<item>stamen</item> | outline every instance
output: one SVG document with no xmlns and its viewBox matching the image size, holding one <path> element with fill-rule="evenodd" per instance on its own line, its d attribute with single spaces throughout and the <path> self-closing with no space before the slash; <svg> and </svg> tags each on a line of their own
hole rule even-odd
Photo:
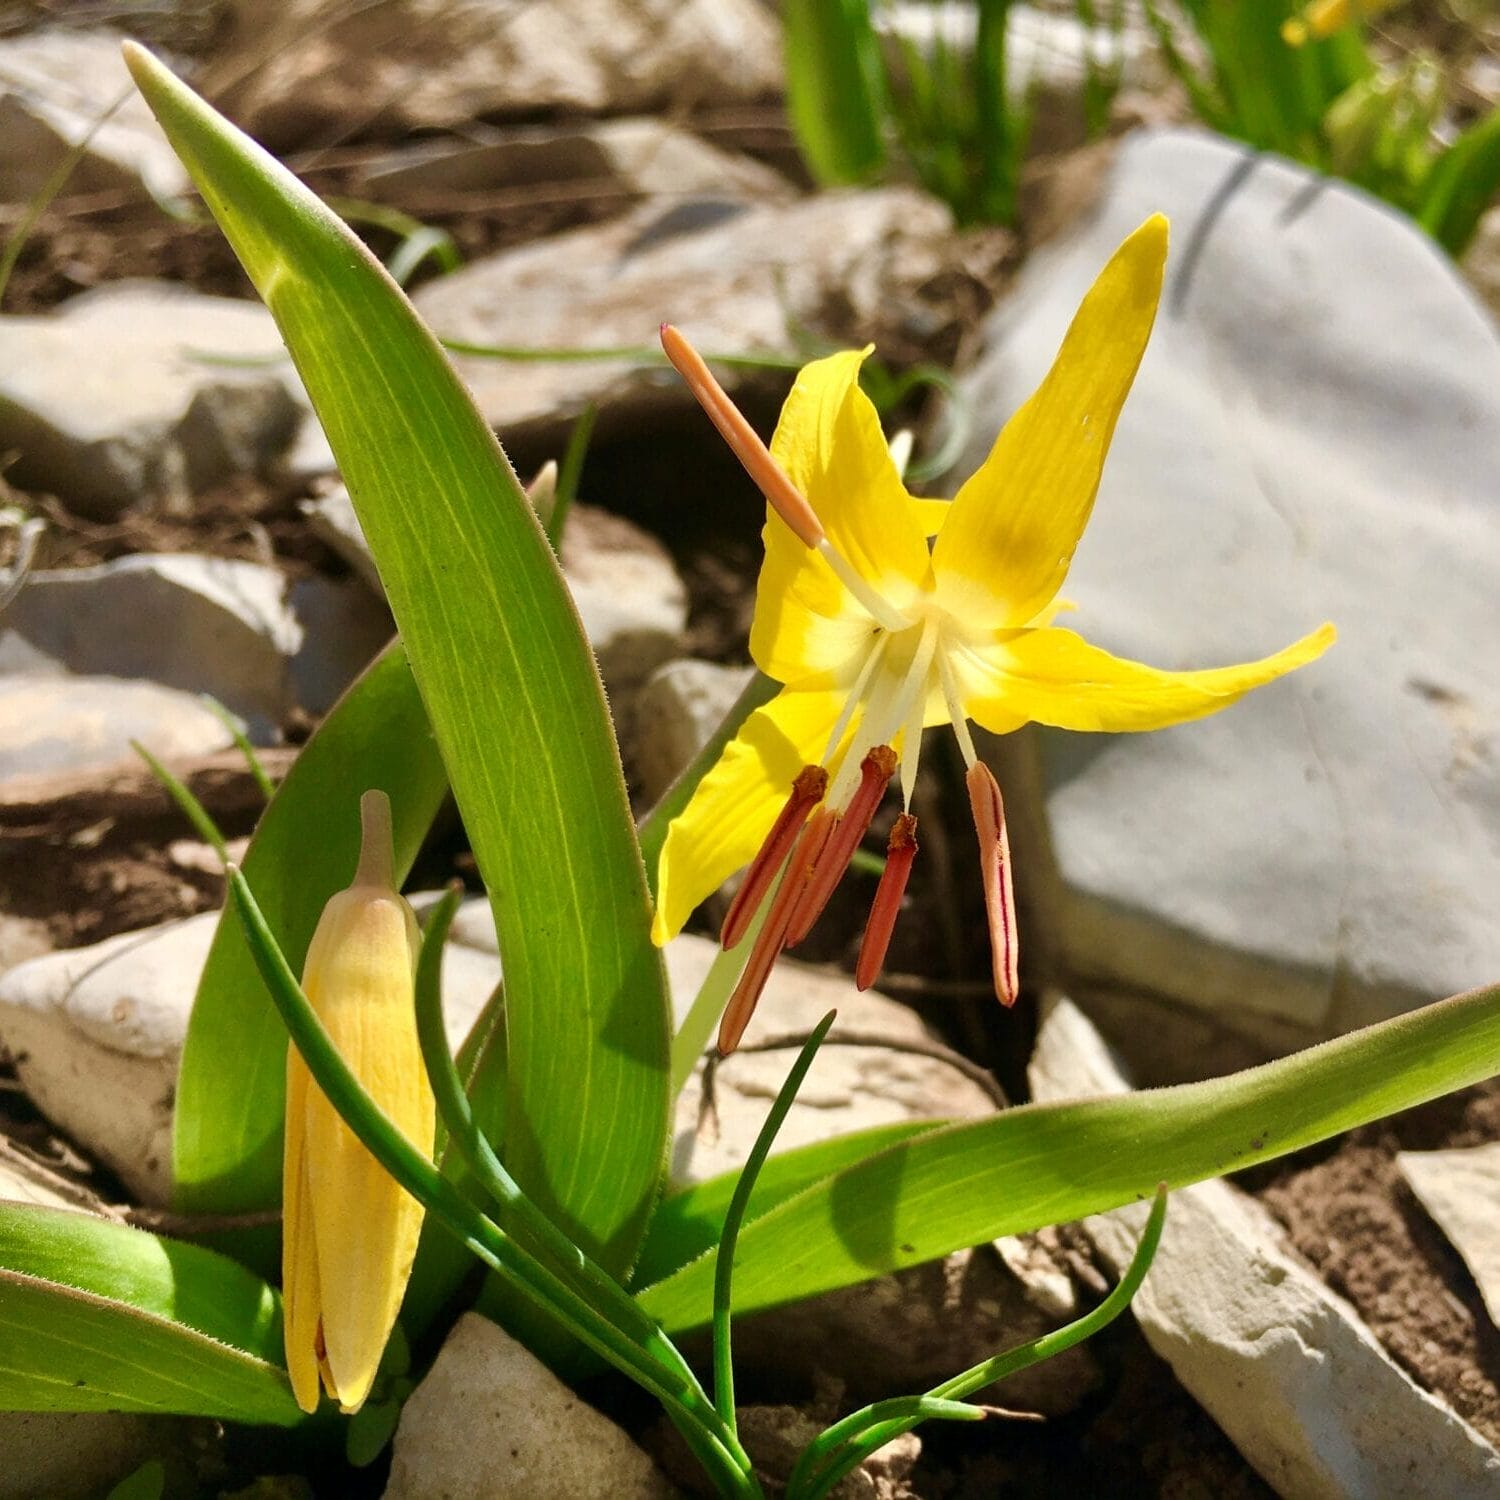
<svg viewBox="0 0 1500 1500">
<path fill-rule="evenodd" d="M 882 968 L 918 847 L 915 836 L 917 818 L 903 811 L 897 818 L 889 837 L 885 867 L 870 910 L 856 967 L 855 981 L 858 989 L 864 991 L 874 983 Z"/>
<path fill-rule="evenodd" d="M 720 1056 L 728 1056 L 737 1046 L 751 1018 L 777 958 L 785 946 L 787 926 L 799 896 L 832 831 L 834 817 L 827 807 L 819 807 L 803 828 L 790 857 L 767 918 L 751 950 L 750 958 L 729 1000 L 721 1022 L 717 1045 Z"/>
<path fill-rule="evenodd" d="M 842 878 L 856 849 L 866 833 L 896 768 L 898 758 L 888 745 L 873 747 L 860 764 L 860 783 L 844 812 L 834 817 L 832 830 L 812 869 L 790 918 L 784 944 L 791 948 L 804 940 L 823 911 Z"/>
<path fill-rule="evenodd" d="M 877 622 L 889 630 L 898 632 L 910 627 L 914 622 L 883 597 L 835 548 L 825 534 L 814 546 L 846 588 Z"/>
<path fill-rule="evenodd" d="M 966 781 L 980 846 L 981 867 L 992 952 L 992 969 L 996 995 L 1005 1007 L 1014 1006 L 1019 994 L 1018 950 L 1009 845 L 1001 793 L 994 776 L 983 762 L 977 761 L 968 770 Z"/>
<path fill-rule="evenodd" d="M 659 336 L 666 355 L 772 508 L 805 546 L 816 549 L 824 539 L 825 531 L 811 507 L 710 371 L 703 359 L 675 327 L 662 323 Z"/>
<path fill-rule="evenodd" d="M 949 717 L 960 747 L 966 766 L 971 772 L 978 761 L 973 741 L 968 728 L 967 717 L 958 690 L 957 684 L 946 652 L 939 652 L 938 657 L 941 681 Z"/>
<path fill-rule="evenodd" d="M 778 871 L 782 866 L 805 822 L 827 790 L 828 774 L 822 766 L 807 766 L 795 777 L 790 795 L 746 873 L 726 915 L 721 931 L 721 947 L 726 950 L 736 947 L 743 937 Z"/>
</svg>

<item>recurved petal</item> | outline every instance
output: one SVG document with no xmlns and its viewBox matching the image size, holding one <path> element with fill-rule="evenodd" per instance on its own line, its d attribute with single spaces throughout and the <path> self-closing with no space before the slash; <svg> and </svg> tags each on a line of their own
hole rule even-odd
<svg viewBox="0 0 1500 1500">
<path fill-rule="evenodd" d="M 1093 505 L 1110 440 L 1148 339 L 1158 304 L 1168 240 L 1167 220 L 1159 214 L 1149 219 L 1119 247 L 1084 299 L 1042 384 L 1004 427 L 986 461 L 961 488 L 934 543 L 933 560 L 940 602 L 956 617 L 980 629 L 1026 625 L 1046 606 L 1060 588 Z"/>
<path fill-rule="evenodd" d="M 1326 623 L 1301 640 L 1259 661 L 1211 669 L 1175 672 L 1116 657 L 1068 630 L 1052 627 L 1028 630 L 964 654 L 960 675 L 967 712 L 982 726 L 1003 734 L 1030 720 L 1075 731 L 1120 732 L 1156 729 L 1206 716 L 1234 703 L 1246 693 L 1319 657 L 1335 639 L 1334 626 Z"/>
<path fill-rule="evenodd" d="M 870 350 L 842 352 L 811 363 L 801 371 L 785 404 L 770 446 L 773 456 L 811 505 L 835 550 L 882 596 L 900 609 L 925 585 L 931 567 L 922 523 L 894 464 L 875 409 L 858 385 L 859 368 Z M 773 512 L 769 512 L 764 535 L 766 558 L 758 584 L 756 617 L 751 640 L 752 656 L 765 673 L 789 684 L 820 676 L 828 679 L 847 669 L 851 638 L 869 618 L 818 554 L 805 547 Z"/>
<path fill-rule="evenodd" d="M 659 860 L 656 910 L 651 933 L 658 946 L 676 936 L 695 907 L 754 856 L 789 794 L 794 779 L 804 766 L 820 761 L 842 706 L 842 695 L 834 691 L 786 691 L 753 713 L 700 784 L 685 810 L 670 824 Z"/>
</svg>

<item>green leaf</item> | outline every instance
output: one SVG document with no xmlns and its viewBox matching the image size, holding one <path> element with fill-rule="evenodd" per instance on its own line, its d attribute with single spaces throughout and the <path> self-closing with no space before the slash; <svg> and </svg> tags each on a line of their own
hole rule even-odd
<svg viewBox="0 0 1500 1500">
<path fill-rule="evenodd" d="M 882 71 L 878 41 L 871 25 L 868 0 L 782 0 L 783 48 L 787 77 L 787 111 L 804 160 L 816 181 L 824 185 L 858 184 L 876 177 L 885 163 Z"/>
<path fill-rule="evenodd" d="M 358 857 L 358 795 L 379 787 L 392 798 L 397 879 L 405 876 L 445 794 L 447 778 L 400 644 L 392 644 L 346 693 L 305 747 L 265 811 L 243 862 L 286 954 L 299 967 L 327 898 L 349 883 Z M 177 1206 L 187 1213 L 231 1213 L 273 1207 L 280 1202 L 281 1144 L 287 1039 L 237 921 L 226 911 L 217 928 L 189 1023 L 179 1073 L 174 1126 L 174 1175 Z"/>
<path fill-rule="evenodd" d="M 1495 109 L 1462 133 L 1437 159 L 1423 188 L 1422 202 L 1417 214 L 1418 222 L 1454 256 L 1460 256 L 1472 238 L 1480 220 L 1500 190 L 1500 109 Z"/>
<path fill-rule="evenodd" d="M 139 47 L 126 46 L 133 74 L 282 332 L 337 458 L 377 565 L 495 912 L 506 983 L 508 1164 L 526 1191 L 590 1253 L 617 1272 L 632 1259 L 660 1179 L 667 1141 L 669 1009 L 660 957 L 650 945 L 648 899 L 617 752 L 594 660 L 548 543 L 506 459 L 438 344 L 383 269 L 324 204 Z"/>
<path fill-rule="evenodd" d="M 302 1420 L 283 1367 L 280 1306 L 273 1288 L 225 1256 L 86 1215 L 32 1205 L 0 1204 L 0 1409 L 28 1411 L 93 1411 L 172 1412 L 291 1427 Z"/>
<path fill-rule="evenodd" d="M 735 1269 L 736 1303 L 740 1313 L 851 1284 L 1000 1236 L 1076 1219 L 1151 1196 L 1159 1182 L 1174 1188 L 1266 1161 L 1500 1072 L 1500 986 L 1448 1000 L 1224 1079 L 1074 1103 L 1026 1106 L 920 1135 L 810 1186 L 746 1225 L 740 1237 Z M 703 1324 L 711 1315 L 715 1256 L 707 1254 L 639 1294 L 641 1303 L 669 1332 Z"/>
</svg>

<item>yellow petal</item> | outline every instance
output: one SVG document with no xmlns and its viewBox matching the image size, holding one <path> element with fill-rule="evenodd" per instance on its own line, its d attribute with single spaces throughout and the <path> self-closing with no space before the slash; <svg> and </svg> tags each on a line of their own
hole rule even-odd
<svg viewBox="0 0 1500 1500">
<path fill-rule="evenodd" d="M 980 650 L 964 653 L 958 673 L 967 711 L 981 726 L 1003 734 L 1030 720 L 1075 731 L 1118 732 L 1156 729 L 1209 715 L 1232 704 L 1248 692 L 1319 657 L 1336 638 L 1333 625 L 1327 624 L 1279 652 L 1255 662 L 1205 670 L 1169 672 L 1114 656 L 1070 631 L 1054 627 L 1024 631 Z"/>
<path fill-rule="evenodd" d="M 1289 46 L 1298 47 L 1311 40 L 1326 38 L 1364 18 L 1373 17 L 1392 7 L 1396 0 L 1315 0 L 1303 8 L 1300 14 L 1284 22 L 1281 29 L 1282 38 Z"/>
<path fill-rule="evenodd" d="M 399 1187 L 354 1136 L 319 1091 L 309 1087 L 304 1158 L 316 1245 L 324 1346 L 335 1395 L 346 1412 L 356 1409 L 367 1397 L 408 1280 L 422 1220 L 422 1207 Z M 416 1036 L 412 971 L 416 934 L 408 906 L 397 896 L 358 886 L 331 899 L 310 949 L 304 987 L 336 1047 L 372 1097 L 415 1148 L 430 1156 L 434 1138 L 434 1107 Z"/>
<path fill-rule="evenodd" d="M 283 1248 L 282 1261 L 284 1341 L 288 1371 L 296 1400 L 303 1411 L 311 1413 L 317 1409 L 321 1392 L 316 1346 L 321 1310 L 314 1229 L 305 1169 L 304 1148 L 307 1102 L 311 1076 L 294 1047 L 288 1046 L 286 1124 L 284 1143 L 283 1199 Z"/>
<path fill-rule="evenodd" d="M 986 461 L 960 489 L 932 551 L 939 601 L 957 618 L 980 629 L 1027 625 L 1059 590 L 1091 511 L 1114 426 L 1143 354 L 1157 308 L 1167 247 L 1168 223 L 1159 213 L 1144 223 L 1117 250 L 1084 299 L 1042 384 L 1004 427 Z"/>
<path fill-rule="evenodd" d="M 787 690 L 751 716 L 698 787 L 684 811 L 670 824 L 659 860 L 656 911 L 651 935 L 659 946 L 676 936 L 693 910 L 729 876 L 752 860 L 790 793 L 793 780 L 803 766 L 820 761 L 843 704 L 843 695 L 832 691 L 801 692 Z"/>
<path fill-rule="evenodd" d="M 774 457 L 811 505 L 835 549 L 875 590 L 899 609 L 914 598 L 929 578 L 929 555 L 921 523 L 895 467 L 873 405 L 858 386 L 858 373 L 869 350 L 840 352 L 804 367 L 786 401 L 770 447 Z M 802 544 L 772 511 L 763 532 L 765 551 L 751 636 L 751 656 L 766 674 L 789 685 L 844 680 L 868 639 L 871 619 L 820 556 Z"/>
</svg>

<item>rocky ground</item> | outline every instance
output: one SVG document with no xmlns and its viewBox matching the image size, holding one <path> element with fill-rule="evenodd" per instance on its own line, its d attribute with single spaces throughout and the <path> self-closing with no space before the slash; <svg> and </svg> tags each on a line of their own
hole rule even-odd
<svg viewBox="0 0 1500 1500">
<path fill-rule="evenodd" d="M 147 17 L 203 89 L 345 210 L 384 256 L 416 220 L 448 234 L 458 269 L 426 263 L 411 281 L 418 310 L 451 340 L 542 349 L 644 345 L 669 317 L 707 349 L 795 356 L 810 336 L 959 371 L 963 441 L 931 492 L 950 494 L 1045 368 L 1081 292 L 1125 231 L 1159 208 L 1175 226 L 1167 295 L 1067 589 L 1092 640 L 1170 668 L 1257 656 L 1331 617 L 1341 640 L 1325 662 L 1209 721 L 1145 737 L 1025 733 L 989 746 L 1011 808 L 1026 947 L 1024 1005 L 1008 1016 L 994 1006 L 960 777 L 934 753 L 923 785 L 924 858 L 879 994 L 857 995 L 847 977 L 869 888 L 850 893 L 764 1002 L 766 1032 L 794 1032 L 836 1002 L 843 1026 L 881 1045 L 830 1049 L 782 1136 L 790 1144 L 886 1122 L 1213 1076 L 1500 977 L 1500 693 L 1494 668 L 1500 453 L 1499 218 L 1459 272 L 1409 224 L 1360 195 L 1192 128 L 1143 40 L 1133 51 L 1114 133 L 1091 144 L 1067 124 L 1081 81 L 1057 16 L 1022 9 L 1047 87 L 1022 231 L 955 231 L 942 207 L 908 187 L 812 193 L 783 120 L 775 16 L 760 0 L 556 0 L 569 23 L 539 30 L 456 1 L 342 12 L 202 0 Z M 66 152 L 127 88 L 111 23 L 127 6 L 0 17 L 0 238 L 25 233 L 0 312 L 0 1045 L 0 1195 L 164 1222 L 176 1057 L 223 889 L 215 861 L 129 754 L 135 738 L 172 763 L 236 840 L 250 832 L 261 800 L 210 693 L 278 771 L 392 629 L 336 466 L 276 334 L 138 99 L 125 98 L 34 226 L 27 213 Z M 1092 1343 L 993 1392 L 1015 1419 L 922 1433 L 873 1463 L 848 1492 L 874 1497 L 1383 1495 L 1480 1497 L 1500 1490 L 1500 1090 L 1493 1084 L 1268 1168 L 1176 1196 L 1157 1271 L 1128 1317 Z M 610 693 L 633 797 L 647 810 L 743 686 L 761 504 L 675 380 L 630 357 L 575 363 L 459 357 L 459 368 L 523 474 L 557 455 L 588 404 L 600 412 L 562 559 Z M 749 1430 L 768 1469 L 810 1419 L 941 1376 L 1095 1303 L 1128 1257 L 1137 1224 L 1129 1211 L 975 1251 L 747 1323 L 739 1339 Z M 462 1321 L 405 1410 L 392 1455 L 360 1477 L 370 1494 L 666 1494 L 695 1482 L 667 1429 L 629 1390 L 602 1380 L 575 1397 L 487 1322 Z M 157 1454 L 185 1493 L 223 1494 L 297 1466 L 285 1452 L 166 1418 L 0 1416 L 0 1496 L 90 1495 Z M 683 1095 L 673 1172 L 691 1181 L 742 1160 L 784 1059 L 749 1052 L 717 1076 L 717 1133 L 701 1131 L 702 1078 Z M 446 1003 L 457 1039 L 499 976 L 493 929 L 477 901 L 459 919 Z M 451 818 L 418 860 L 416 888 L 474 873 Z M 733 393 L 765 428 L 788 382 L 779 370 L 738 372 Z M 667 951 L 675 994 L 690 997 L 713 950 L 693 931 Z M 914 397 L 895 416 L 936 442 L 956 413 Z M 577 1472 L 547 1470 L 565 1425 Z"/>
</svg>

